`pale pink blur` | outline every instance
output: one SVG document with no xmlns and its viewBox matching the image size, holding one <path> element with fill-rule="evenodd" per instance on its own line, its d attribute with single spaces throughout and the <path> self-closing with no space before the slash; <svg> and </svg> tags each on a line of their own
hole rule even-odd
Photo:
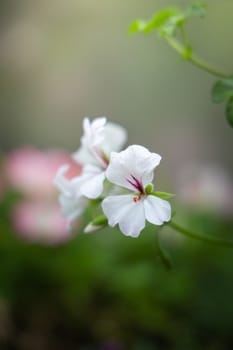
<svg viewBox="0 0 233 350">
<path fill-rule="evenodd" d="M 192 164 L 181 171 L 177 191 L 177 196 L 187 205 L 201 209 L 209 210 L 232 215 L 233 211 L 233 184 L 229 175 L 220 165 L 213 164 L 205 165 Z"/>
<path fill-rule="evenodd" d="M 61 165 L 68 164 L 70 165 L 70 169 L 67 174 L 69 178 L 80 175 L 81 167 L 78 163 L 74 162 L 70 155 L 66 152 L 54 150 L 55 151 L 47 151 L 43 152 L 31 147 L 24 147 L 9 154 L 5 162 L 5 173 L 6 179 L 9 185 L 16 190 L 22 193 L 22 194 L 31 198 L 50 198 L 56 193 L 53 182 L 56 172 Z"/>
<path fill-rule="evenodd" d="M 30 201 L 22 201 L 16 205 L 13 209 L 12 214 L 13 224 L 16 231 L 19 236 L 29 241 L 46 244 L 57 244 L 67 240 L 73 235 L 69 230 L 67 221 L 61 216 L 59 205 L 54 203 L 47 204 L 42 202 Z"/>
<path fill-rule="evenodd" d="M 11 212 L 12 224 L 16 232 L 20 237 L 30 241 L 45 244 L 55 244 L 62 243 L 74 235 L 70 230 L 66 219 L 62 217 L 61 211 L 58 201 L 58 193 L 53 183 L 57 171 L 60 166 L 67 164 L 70 166 L 66 175 L 68 179 L 81 174 L 81 165 L 74 161 L 68 153 L 56 150 L 42 151 L 36 149 L 32 147 L 24 147 L 13 152 L 7 157 L 4 163 L 4 173 L 8 186 L 22 194 L 22 199 L 13 207 Z M 79 223 L 76 224 L 75 232 L 78 228 Z"/>
</svg>

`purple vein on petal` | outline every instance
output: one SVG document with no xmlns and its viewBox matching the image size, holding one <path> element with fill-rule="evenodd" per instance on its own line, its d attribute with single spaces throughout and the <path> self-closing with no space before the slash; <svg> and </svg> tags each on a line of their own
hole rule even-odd
<svg viewBox="0 0 233 350">
<path fill-rule="evenodd" d="M 131 179 L 129 178 L 126 179 L 128 182 L 130 184 L 137 190 L 142 194 L 144 194 L 144 189 L 142 184 L 135 176 L 131 174 L 130 177 L 131 175 Z"/>
</svg>

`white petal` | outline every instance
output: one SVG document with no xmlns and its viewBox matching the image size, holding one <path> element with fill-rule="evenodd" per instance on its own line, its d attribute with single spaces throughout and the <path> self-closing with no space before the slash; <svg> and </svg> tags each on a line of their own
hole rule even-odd
<svg viewBox="0 0 233 350">
<path fill-rule="evenodd" d="M 81 193 L 88 198 L 93 199 L 94 199 L 100 196 L 103 191 L 103 185 L 105 178 L 105 172 L 98 168 L 90 165 L 85 167 L 83 176 L 81 176 L 82 180 L 82 183 L 80 189 Z"/>
<path fill-rule="evenodd" d="M 108 122 L 105 127 L 104 138 L 103 142 L 101 146 L 103 151 L 108 155 L 110 155 L 110 152 L 115 151 L 120 151 L 125 144 L 127 140 L 127 132 L 125 128 L 124 128 L 120 125 L 114 123 Z"/>
<path fill-rule="evenodd" d="M 83 125 L 84 133 L 81 139 L 82 146 L 83 145 L 87 147 L 94 147 L 100 145 L 104 138 L 104 133 L 105 129 L 104 129 L 106 122 L 106 117 L 98 117 L 100 118 L 95 118 L 91 123 L 88 118 L 84 118 Z"/>
<path fill-rule="evenodd" d="M 103 160 L 101 156 L 102 150 L 109 157 L 111 151 L 118 151 L 122 148 L 125 143 L 127 139 L 127 133 L 125 129 L 121 126 L 113 123 L 107 122 L 106 117 L 99 117 L 90 122 L 88 118 L 84 118 L 83 124 L 84 134 L 81 139 L 81 147 L 77 151 L 73 153 L 73 158 L 77 161 L 83 164 L 88 164 L 103 165 Z"/>
<path fill-rule="evenodd" d="M 66 171 L 68 170 L 69 166 L 62 166 L 58 171 L 54 181 L 55 186 L 59 189 L 61 193 L 59 199 L 62 211 L 63 216 L 67 218 L 70 223 L 75 219 L 80 216 L 86 207 L 88 202 L 87 199 L 82 196 L 80 192 L 80 183 L 81 185 L 80 178 L 82 177 L 75 177 L 70 180 L 68 180 L 65 176 Z"/>
<path fill-rule="evenodd" d="M 143 200 L 136 202 L 133 201 L 134 196 L 130 195 L 123 195 L 119 196 L 110 196 L 104 199 L 102 203 L 102 208 L 104 213 L 108 219 L 108 224 L 112 227 L 119 223 L 119 227 L 123 234 L 127 236 L 137 237 L 145 226 L 145 216 L 144 211 Z"/>
<path fill-rule="evenodd" d="M 171 217 L 171 207 L 169 202 L 160 198 L 150 195 L 144 200 L 145 215 L 146 219 L 151 223 L 157 225 L 161 225 L 165 222 L 166 222 L 170 221 Z"/>
<path fill-rule="evenodd" d="M 67 218 L 68 219 L 70 223 L 74 221 L 76 219 L 82 214 L 86 207 L 88 203 L 87 199 L 86 199 L 83 197 L 68 197 L 62 194 L 61 196 L 60 194 L 59 200 L 61 207 L 63 216 Z"/>
<path fill-rule="evenodd" d="M 84 164 L 98 164 L 98 155 L 96 152 L 96 148 L 102 149 L 100 148 L 104 140 L 105 135 L 105 131 L 106 117 L 100 117 L 95 119 L 91 122 L 88 118 L 84 118 L 83 123 L 83 129 L 84 133 L 81 139 L 81 147 L 77 151 L 73 153 L 73 159 Z"/>
<path fill-rule="evenodd" d="M 69 169 L 69 165 L 64 165 L 59 168 L 56 174 L 54 181 L 54 185 L 63 193 L 67 196 L 72 196 L 70 189 L 70 180 L 66 179 L 65 174 L 68 170 Z"/>
<path fill-rule="evenodd" d="M 73 179 L 67 179 L 65 176 L 66 172 L 68 171 L 69 167 L 68 165 L 64 165 L 58 169 L 57 173 L 54 180 L 54 185 L 58 188 L 61 193 L 68 197 L 76 196 L 80 196 L 81 195 L 80 190 L 80 186 L 82 182 L 82 180 L 81 176 L 77 176 L 72 178 Z"/>
<path fill-rule="evenodd" d="M 72 158 L 79 163 L 84 164 L 82 165 L 89 164 L 94 164 L 98 165 L 98 162 L 95 156 L 90 151 L 86 146 L 81 146 L 79 149 L 72 154 Z"/>
<path fill-rule="evenodd" d="M 111 154 L 110 163 L 107 169 L 106 174 L 107 179 L 111 182 L 118 185 L 129 189 L 135 191 L 135 188 L 130 184 L 128 180 L 133 176 L 138 180 L 145 186 L 152 181 L 153 177 L 153 170 L 160 162 L 161 158 L 158 154 L 149 152 L 147 148 L 137 145 L 132 145 L 125 150 L 119 153 L 113 152 Z"/>
</svg>

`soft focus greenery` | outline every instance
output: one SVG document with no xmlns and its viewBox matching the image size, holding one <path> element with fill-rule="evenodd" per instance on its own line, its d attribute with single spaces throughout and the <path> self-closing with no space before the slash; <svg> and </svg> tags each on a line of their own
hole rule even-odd
<svg viewBox="0 0 233 350">
<path fill-rule="evenodd" d="M 16 237 L 14 232 L 5 224 L 6 210 L 1 209 L 0 273 L 1 277 L 0 290 L 1 297 L 0 314 L 2 325 L 0 336 L 1 349 L 143 349 L 227 349 L 232 347 L 232 338 L 231 327 L 233 320 L 232 295 L 233 291 L 232 272 L 233 265 L 232 250 L 189 240 L 165 228 L 159 233 L 154 225 L 148 225 L 147 229 L 138 239 L 126 238 L 118 230 L 108 229 L 88 235 L 80 230 L 76 237 L 63 245 L 55 247 L 47 247 L 26 243 Z M 190 212 L 185 209 L 179 208 L 179 220 L 194 230 L 202 230 L 207 234 L 215 236 L 221 232 L 223 237 L 232 237 L 233 225 L 232 220 L 207 213 Z M 171 253 L 174 267 L 169 271 L 161 262 L 157 242 L 158 233 L 163 247 Z M 89 219 L 88 215 L 83 221 L 83 226 Z"/>
<path fill-rule="evenodd" d="M 204 17 L 206 13 L 207 2 L 203 2 L 197 1 L 181 10 L 177 8 L 166 8 L 156 12 L 150 20 L 137 20 L 132 23 L 130 27 L 130 33 L 140 33 L 147 34 L 154 31 L 158 31 L 159 37 L 164 38 L 171 47 L 184 59 L 205 72 L 207 72 L 219 78 L 224 78 L 215 83 L 212 90 L 213 101 L 217 103 L 221 102 L 227 99 L 226 116 L 230 125 L 233 126 L 233 113 L 232 102 L 233 98 L 232 87 L 232 74 L 228 74 L 212 66 L 197 55 L 190 42 L 186 27 L 187 22 L 193 17 Z"/>
</svg>

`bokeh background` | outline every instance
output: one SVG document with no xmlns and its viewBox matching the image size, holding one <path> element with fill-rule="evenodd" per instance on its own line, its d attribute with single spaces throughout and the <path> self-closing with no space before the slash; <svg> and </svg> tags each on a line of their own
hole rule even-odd
<svg viewBox="0 0 233 350">
<path fill-rule="evenodd" d="M 10 177 L 3 168 L 11 154 L 25 146 L 45 152 L 52 150 L 70 153 L 77 149 L 82 131 L 82 117 L 105 115 L 112 121 L 120 123 L 128 129 L 130 143 L 142 144 L 164 157 L 156 176 L 159 189 L 176 193 L 177 216 L 180 221 L 192 228 L 232 239 L 233 185 L 232 131 L 224 118 L 224 105 L 213 105 L 209 94 L 215 78 L 185 62 L 154 34 L 147 36 L 129 36 L 128 26 L 134 19 L 150 17 L 155 11 L 170 5 L 186 5 L 192 1 L 145 0 L 141 1 L 47 0 L 36 1 L 24 0 L 0 0 L 0 124 L 1 154 L 3 161 L 1 179 Z M 214 247 L 184 239 L 167 229 L 162 237 L 163 244 L 171 251 L 175 268 L 168 273 L 158 258 L 154 228 L 150 228 L 136 240 L 125 238 L 116 230 L 108 230 L 88 236 L 82 234 L 82 222 L 77 230 L 78 234 L 59 246 L 44 246 L 44 240 L 32 243 L 24 240 L 31 232 L 19 235 L 13 223 L 11 212 L 13 205 L 18 199 L 18 194 L 8 194 L 10 184 L 2 181 L 1 190 L 0 287 L 0 349 L 7 349 L 191 349 L 223 350 L 233 348 L 232 328 L 233 314 L 232 249 Z M 194 48 L 204 58 L 229 73 L 233 70 L 232 22 L 233 4 L 231 0 L 208 0 L 208 16 L 204 20 L 197 18 L 190 21 L 188 31 Z M 27 162 L 23 169 L 32 169 L 41 159 L 35 151 L 34 163 Z M 36 171 L 43 178 L 43 166 Z M 47 213 L 48 198 L 43 205 Z M 34 215 L 42 212 L 34 208 Z"/>
</svg>

